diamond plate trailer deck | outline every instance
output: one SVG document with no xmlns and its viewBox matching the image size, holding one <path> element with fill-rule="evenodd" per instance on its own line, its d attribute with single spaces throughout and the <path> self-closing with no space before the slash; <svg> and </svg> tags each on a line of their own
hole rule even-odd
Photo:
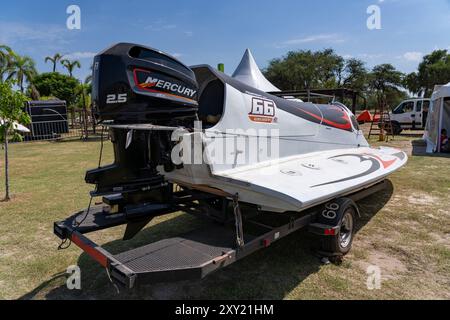
<svg viewBox="0 0 450 320">
<path fill-rule="evenodd" d="M 198 204 L 198 200 L 207 199 L 218 199 L 216 195 L 189 190 L 174 194 L 173 200 L 169 203 L 159 203 L 145 204 L 145 210 L 130 210 L 113 214 L 104 209 L 104 205 L 92 207 L 89 211 L 82 211 L 63 221 L 54 223 L 54 232 L 60 239 L 69 239 L 105 268 L 113 281 L 127 288 L 133 288 L 137 283 L 199 279 L 244 257 L 304 227 L 308 227 L 311 232 L 321 235 L 335 235 L 338 227 L 315 222 L 319 211 L 318 207 L 300 213 L 282 214 L 261 213 L 249 216 L 241 215 L 236 197 L 234 200 L 235 206 L 233 223 L 224 223 L 210 222 L 205 226 L 176 237 L 164 239 L 132 250 L 113 255 L 89 239 L 83 234 L 127 224 L 124 238 L 129 239 L 146 225 L 153 217 L 179 211 L 183 211 L 202 217 L 207 217 Z M 384 181 L 346 197 L 355 201 L 359 200 L 385 188 L 387 183 Z M 79 220 L 83 221 L 79 226 Z"/>
</svg>

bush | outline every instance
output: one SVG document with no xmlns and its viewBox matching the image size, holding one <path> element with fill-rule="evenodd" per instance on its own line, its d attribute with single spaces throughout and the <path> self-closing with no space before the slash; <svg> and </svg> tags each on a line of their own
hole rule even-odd
<svg viewBox="0 0 450 320">
<path fill-rule="evenodd" d="M 67 105 L 72 105 L 76 102 L 77 98 L 76 93 L 76 89 L 79 84 L 75 78 L 62 74 L 54 72 L 56 73 L 44 73 L 39 75 L 34 78 L 33 83 L 39 92 L 43 96 L 52 96 L 62 100 L 66 101 Z"/>
</svg>

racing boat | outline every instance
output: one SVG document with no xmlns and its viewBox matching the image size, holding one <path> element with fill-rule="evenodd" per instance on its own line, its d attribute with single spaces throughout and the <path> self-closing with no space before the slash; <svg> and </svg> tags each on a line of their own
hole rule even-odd
<svg viewBox="0 0 450 320">
<path fill-rule="evenodd" d="M 257 206 L 261 210 L 280 213 L 304 210 L 338 197 L 348 195 L 375 185 L 407 163 L 407 156 L 403 151 L 392 148 L 371 148 L 365 138 L 350 110 L 340 103 L 323 104 L 305 103 L 300 100 L 279 97 L 265 91 L 279 91 L 262 75 L 248 50 L 233 78 L 207 65 L 188 67 L 169 55 L 155 49 L 122 42 L 102 52 L 94 59 L 93 88 L 94 109 L 97 118 L 110 128 L 116 161 L 111 165 L 88 171 L 86 181 L 97 185 L 94 195 L 144 193 L 164 198 L 167 184 L 176 184 L 184 188 L 230 197 L 238 196 L 240 202 Z"/>
</svg>

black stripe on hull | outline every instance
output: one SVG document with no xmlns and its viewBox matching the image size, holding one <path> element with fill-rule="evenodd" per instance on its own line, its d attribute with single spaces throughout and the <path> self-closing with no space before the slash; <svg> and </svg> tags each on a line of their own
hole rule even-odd
<svg viewBox="0 0 450 320">
<path fill-rule="evenodd" d="M 247 85 L 238 80 L 224 74 L 207 65 L 197 66 L 191 67 L 196 74 L 202 72 L 206 69 L 222 82 L 231 86 L 242 93 L 267 99 L 274 101 L 278 109 L 282 110 L 306 120 L 317 124 L 344 130 L 349 132 L 353 132 L 351 120 L 343 108 L 336 105 L 323 105 L 293 101 L 278 97 L 262 91 Z M 210 77 L 207 81 L 211 81 Z"/>
</svg>

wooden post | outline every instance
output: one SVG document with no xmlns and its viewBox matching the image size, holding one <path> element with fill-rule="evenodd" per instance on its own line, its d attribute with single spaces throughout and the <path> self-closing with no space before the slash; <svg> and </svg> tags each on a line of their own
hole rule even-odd
<svg viewBox="0 0 450 320">
<path fill-rule="evenodd" d="M 385 98 L 381 97 L 380 110 L 380 130 L 379 141 L 384 141 L 385 137 L 384 128 L 384 99 Z"/>
</svg>

